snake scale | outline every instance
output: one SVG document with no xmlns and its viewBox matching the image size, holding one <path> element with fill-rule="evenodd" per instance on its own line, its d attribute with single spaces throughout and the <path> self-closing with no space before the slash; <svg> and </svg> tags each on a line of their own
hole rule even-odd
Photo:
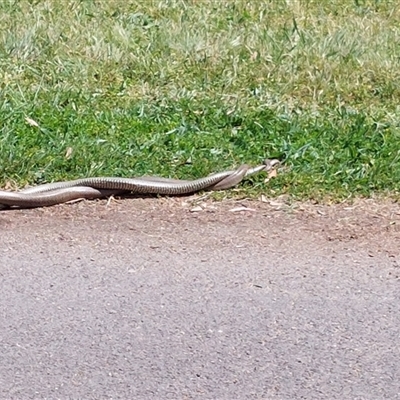
<svg viewBox="0 0 400 400">
<path fill-rule="evenodd" d="M 157 177 L 124 178 L 116 177 L 92 177 L 40 185 L 13 192 L 0 190 L 0 209 L 9 207 L 26 208 L 44 207 L 79 199 L 93 199 L 130 193 L 168 195 L 172 196 L 190 194 L 204 190 L 224 190 L 234 187 L 246 177 L 264 171 L 269 171 L 280 162 L 275 160 L 265 160 L 263 165 L 252 167 L 244 164 L 235 170 L 217 173 L 195 180 L 180 180 Z"/>
</svg>

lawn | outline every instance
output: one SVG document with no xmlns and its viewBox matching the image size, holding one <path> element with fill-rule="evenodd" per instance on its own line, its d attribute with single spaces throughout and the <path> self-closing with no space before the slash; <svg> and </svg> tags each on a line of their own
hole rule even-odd
<svg viewBox="0 0 400 400">
<path fill-rule="evenodd" d="M 285 166 L 279 176 L 265 184 L 261 175 L 242 184 L 240 193 L 247 196 L 288 194 L 299 199 L 341 199 L 355 196 L 388 195 L 397 197 L 400 187 L 400 27 L 400 10 L 397 1 L 361 0 L 298 0 L 242 1 L 160 0 L 156 1 L 76 0 L 5 0 L 0 2 L 0 185 L 22 186 L 87 176 L 125 176 L 156 175 L 178 178 L 194 178 L 237 166 L 242 163 L 258 164 L 265 158 L 279 158 Z"/>
</svg>

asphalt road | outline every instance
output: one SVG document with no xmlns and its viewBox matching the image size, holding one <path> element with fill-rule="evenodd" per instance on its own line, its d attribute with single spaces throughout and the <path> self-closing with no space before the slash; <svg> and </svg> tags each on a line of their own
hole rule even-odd
<svg viewBox="0 0 400 400">
<path fill-rule="evenodd" d="M 346 240 L 330 237 L 312 228 L 328 222 L 313 220 L 314 225 L 287 212 L 262 210 L 230 212 L 226 210 L 193 213 L 151 200 L 136 203 L 132 200 L 106 208 L 105 202 L 58 207 L 43 210 L 7 211 L 0 213 L 0 277 L 1 283 L 0 312 L 0 399 L 375 399 L 400 399 L 400 273 L 398 252 L 381 251 L 380 241 L 398 240 L 392 233 Z"/>
</svg>

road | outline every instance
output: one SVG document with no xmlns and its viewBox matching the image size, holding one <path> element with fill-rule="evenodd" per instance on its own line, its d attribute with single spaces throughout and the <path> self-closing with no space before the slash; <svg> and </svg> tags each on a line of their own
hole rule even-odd
<svg viewBox="0 0 400 400">
<path fill-rule="evenodd" d="M 290 206 L 249 202 L 226 202 L 205 207 L 181 205 L 184 199 L 127 199 L 119 203 L 87 202 L 44 209 L 4 211 L 0 213 L 0 276 L 2 289 L 0 300 L 0 399 L 375 399 L 400 399 L 400 296 L 399 205 L 364 204 L 356 206 Z"/>
</svg>

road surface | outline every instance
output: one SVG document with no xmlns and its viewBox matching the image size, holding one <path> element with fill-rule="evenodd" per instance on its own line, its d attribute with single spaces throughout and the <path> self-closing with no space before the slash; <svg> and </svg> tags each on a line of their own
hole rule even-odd
<svg viewBox="0 0 400 400">
<path fill-rule="evenodd" d="M 355 205 L 328 206 L 271 204 L 245 201 L 202 205 L 184 204 L 186 199 L 128 199 L 107 205 L 105 201 L 81 203 L 34 210 L 0 211 L 0 278 L 2 287 L 0 301 L 0 399 L 369 399 L 400 399 L 400 207 L 394 203 L 359 202 Z"/>
</svg>

